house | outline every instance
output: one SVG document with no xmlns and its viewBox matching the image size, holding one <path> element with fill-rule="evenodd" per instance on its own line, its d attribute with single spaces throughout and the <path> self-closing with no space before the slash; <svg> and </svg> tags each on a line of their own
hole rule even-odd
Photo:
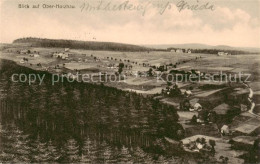
<svg viewBox="0 0 260 164">
<path fill-rule="evenodd" d="M 28 54 L 29 51 L 30 53 L 30 50 L 22 50 L 21 49 L 20 54 Z"/>
<path fill-rule="evenodd" d="M 24 64 L 22 63 L 25 63 L 24 59 L 22 59 L 21 58 L 20 63 Z"/>
<path fill-rule="evenodd" d="M 70 48 L 65 48 L 64 50 L 65 52 L 69 52 Z"/>
<path fill-rule="evenodd" d="M 100 59 L 95 57 L 94 56 L 94 60 L 97 62 L 101 60 Z"/>
<path fill-rule="evenodd" d="M 201 75 L 201 72 L 197 70 L 192 69 L 190 72 L 192 72 L 189 74 Z"/>
<path fill-rule="evenodd" d="M 143 71 L 138 71 L 137 73 L 139 77 L 147 77 L 147 72 Z"/>
<path fill-rule="evenodd" d="M 199 150 L 203 148 L 204 146 L 204 144 L 197 142 L 196 143 L 197 150 L 198 148 Z"/>
<path fill-rule="evenodd" d="M 245 112 L 249 109 L 247 109 L 247 105 L 241 104 L 240 103 L 240 108 L 241 112 Z"/>
<path fill-rule="evenodd" d="M 39 57 L 39 54 L 30 54 L 30 57 Z"/>
<path fill-rule="evenodd" d="M 169 70 L 173 69 L 173 66 L 169 65 L 166 65 L 166 69 Z"/>
<path fill-rule="evenodd" d="M 153 71 L 153 74 L 156 75 L 160 75 L 161 73 L 161 71 L 155 71 L 157 70 Z"/>
<path fill-rule="evenodd" d="M 223 52 L 218 52 L 218 56 L 222 56 L 226 54 Z"/>
<path fill-rule="evenodd" d="M 114 65 L 116 64 L 110 63 L 108 65 L 107 63 L 107 68 L 112 69 L 116 69 L 118 68 Z"/>
<path fill-rule="evenodd" d="M 27 62 L 28 64 L 28 58 L 24 58 L 20 60 L 20 63 L 24 63 Z"/>
<path fill-rule="evenodd" d="M 64 59 L 68 59 L 69 55 L 70 54 L 64 53 L 62 53 L 61 58 Z"/>
<path fill-rule="evenodd" d="M 219 115 L 223 115 L 227 114 L 227 111 L 230 110 L 230 106 L 228 104 L 224 103 L 223 103 L 219 105 L 212 110 L 215 112 L 217 112 L 215 113 Z"/>
<path fill-rule="evenodd" d="M 177 48 L 176 53 L 183 53 L 183 50 L 182 49 L 178 49 Z"/>
<path fill-rule="evenodd" d="M 132 76 L 133 74 L 133 72 L 131 71 L 124 71 L 124 75 L 127 76 Z"/>
<path fill-rule="evenodd" d="M 172 52 L 176 52 L 173 48 L 171 51 Z"/>
<path fill-rule="evenodd" d="M 232 55 L 226 52 L 218 52 L 218 56 L 220 56 L 227 55 L 225 56 L 230 55 Z"/>
<path fill-rule="evenodd" d="M 200 100 L 198 98 L 194 98 L 190 100 L 190 103 L 192 107 Z"/>
<path fill-rule="evenodd" d="M 192 92 L 190 90 L 186 90 L 184 93 L 185 96 L 188 97 L 192 95 Z"/>
<path fill-rule="evenodd" d="M 157 66 L 158 69 L 156 69 L 162 72 L 167 70 L 167 66 L 163 64 L 161 64 L 158 68 Z"/>
<path fill-rule="evenodd" d="M 65 59 L 68 59 L 69 55 L 68 53 L 59 53 L 55 52 L 53 55 L 53 57 Z"/>
<path fill-rule="evenodd" d="M 57 58 L 59 53 L 56 52 L 52 54 L 52 56 Z"/>
<path fill-rule="evenodd" d="M 227 125 L 223 125 L 221 128 L 221 134 L 224 135 L 228 135 L 230 132 L 229 127 Z"/>
<path fill-rule="evenodd" d="M 188 50 L 187 53 L 190 53 L 188 54 L 192 53 L 191 50 Z"/>
<path fill-rule="evenodd" d="M 188 102 L 190 102 L 190 108 L 191 106 L 190 111 L 198 111 L 202 109 L 202 106 L 198 103 L 199 99 L 197 98 L 193 98 L 195 99 L 192 99 Z"/>
<path fill-rule="evenodd" d="M 202 106 L 198 103 L 197 102 L 194 106 L 194 110 L 198 111 L 202 110 Z"/>
<path fill-rule="evenodd" d="M 130 64 L 124 64 L 124 66 L 125 68 L 130 70 L 130 68 L 131 70 L 133 66 Z"/>
</svg>

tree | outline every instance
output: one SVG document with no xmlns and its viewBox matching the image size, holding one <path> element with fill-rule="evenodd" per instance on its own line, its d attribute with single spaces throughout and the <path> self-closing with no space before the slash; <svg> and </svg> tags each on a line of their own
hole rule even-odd
<svg viewBox="0 0 260 164">
<path fill-rule="evenodd" d="M 201 140 L 201 144 L 206 144 L 206 139 L 202 137 Z"/>
<path fill-rule="evenodd" d="M 167 81 L 167 86 L 171 86 L 173 84 L 171 82 Z"/>
<path fill-rule="evenodd" d="M 79 150 L 78 150 L 79 148 L 75 139 L 69 139 L 66 144 L 65 146 L 66 150 L 67 157 L 69 161 L 70 162 L 78 162 L 79 158 Z"/>
<path fill-rule="evenodd" d="M 95 140 L 93 141 L 94 140 L 90 140 L 89 136 L 88 139 L 87 137 L 83 144 L 82 151 L 82 152 L 81 162 L 87 163 L 87 161 L 94 162 L 97 160 L 97 155 L 98 153 L 97 148 L 97 144 Z"/>
<path fill-rule="evenodd" d="M 17 163 L 22 162 L 29 163 L 30 161 L 30 148 L 28 136 L 26 135 L 21 131 L 18 128 L 10 126 L 10 127 L 3 129 L 4 130 L 0 132 L 0 137 L 1 137 L 0 141 L 2 141 L 1 146 L 0 157 L 0 161 L 4 163 Z"/>
<path fill-rule="evenodd" d="M 58 152 L 56 147 L 52 142 L 51 140 L 50 140 L 47 145 L 47 149 L 49 153 L 50 158 L 49 156 L 49 162 L 53 162 L 58 160 L 60 156 L 59 152 Z"/>
<path fill-rule="evenodd" d="M 197 117 L 198 116 L 194 115 L 191 120 L 191 123 L 194 123 L 192 124 L 197 123 Z"/>
<path fill-rule="evenodd" d="M 119 63 L 119 66 L 118 73 L 121 74 L 123 70 L 124 64 L 125 63 Z"/>
<path fill-rule="evenodd" d="M 175 87 L 174 85 L 172 89 L 170 89 L 170 94 L 168 94 L 172 97 L 180 96 L 181 95 L 181 91 L 176 84 Z"/>
<path fill-rule="evenodd" d="M 128 149 L 128 148 L 123 145 L 123 147 L 122 147 L 119 155 L 119 159 L 120 163 L 132 163 L 131 159 L 131 155 Z"/>
<path fill-rule="evenodd" d="M 33 143 L 33 147 L 32 151 L 33 150 L 35 155 L 33 156 L 33 160 L 37 162 L 47 162 L 49 157 L 48 158 L 49 152 L 47 150 L 46 143 L 41 143 L 39 139 L 38 139 Z"/>
<path fill-rule="evenodd" d="M 214 148 L 216 144 L 215 140 L 211 140 L 210 138 L 209 143 L 211 147 L 211 152 L 215 153 L 213 152 L 215 152 L 215 148 Z"/>
<path fill-rule="evenodd" d="M 135 149 L 134 153 L 133 157 L 134 155 L 134 159 L 135 161 L 133 162 L 140 163 L 145 163 L 147 155 L 139 146 Z"/>
<path fill-rule="evenodd" d="M 186 99 L 181 102 L 180 103 L 180 109 L 183 110 L 189 110 L 191 106 L 189 100 Z"/>
<path fill-rule="evenodd" d="M 152 71 L 153 71 L 151 67 L 148 71 L 148 76 L 152 77 L 153 75 Z"/>
</svg>

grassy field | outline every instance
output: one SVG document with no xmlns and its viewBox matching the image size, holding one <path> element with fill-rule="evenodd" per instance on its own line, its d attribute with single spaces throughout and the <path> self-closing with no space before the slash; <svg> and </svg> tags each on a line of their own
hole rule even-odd
<svg viewBox="0 0 260 164">
<path fill-rule="evenodd" d="M 251 78 L 252 82 L 252 87 L 254 91 L 258 91 L 260 89 L 258 79 L 259 81 L 259 55 L 242 55 L 224 56 L 220 56 L 209 54 L 195 54 L 153 51 L 137 52 L 104 51 L 99 51 L 76 49 L 71 49 L 69 53 L 72 54 L 69 60 L 58 60 L 50 56 L 55 52 L 61 52 L 65 50 L 62 48 L 35 48 L 28 45 L 24 46 L 24 47 L 19 44 L 5 46 L 7 48 L 1 51 L 1 58 L 10 59 L 18 62 L 25 57 L 29 59 L 29 62 L 23 65 L 33 65 L 30 67 L 35 67 L 34 64 L 41 63 L 45 67 L 54 67 L 58 64 L 59 65 L 65 64 L 64 67 L 69 70 L 86 70 L 90 69 L 93 70 L 113 73 L 118 71 L 119 68 L 107 69 L 107 64 L 112 64 L 117 65 L 121 62 L 131 65 L 132 67 L 131 71 L 134 73 L 138 71 L 149 71 L 149 66 L 143 66 L 143 63 L 151 65 L 160 65 L 180 62 L 176 69 L 188 71 L 192 69 L 196 69 L 202 72 L 209 73 L 217 73 L 221 71 L 225 73 L 232 73 L 232 74 L 240 72 L 252 74 Z M 164 84 L 156 84 L 157 82 L 148 78 L 144 77 L 137 79 L 129 78 L 126 82 L 127 85 L 144 85 L 161 87 Z M 17 50 L 28 49 L 32 51 L 36 51 L 40 53 L 40 57 L 28 57 L 30 56 L 25 54 L 23 55 L 17 54 Z M 210 93 L 203 93 L 197 95 L 203 97 L 208 95 Z M 150 93 L 157 93 L 160 89 L 153 89 Z M 87 62 L 78 62 L 79 58 L 83 61 L 87 58 Z M 94 61 L 94 57 L 100 59 L 99 61 Z M 196 57 L 202 57 L 196 61 Z M 183 63 L 184 59 L 185 60 L 190 62 Z M 124 89 L 133 89 L 128 87 Z M 143 92 L 142 90 L 138 92 Z"/>
<path fill-rule="evenodd" d="M 191 63 L 183 64 L 183 66 L 188 66 L 194 68 L 192 69 L 197 69 L 204 72 L 215 73 L 213 72 L 218 72 L 222 71 L 228 73 L 240 73 L 238 72 L 246 73 L 250 73 L 252 76 L 252 81 L 256 81 L 259 80 L 259 70 L 260 56 L 258 55 L 236 55 L 226 56 L 208 55 L 208 56 L 199 61 L 195 61 Z"/>
<path fill-rule="evenodd" d="M 237 158 L 244 153 L 246 152 L 235 150 L 230 149 L 231 145 L 227 142 L 229 141 L 221 138 L 212 137 L 203 135 L 194 135 L 196 136 L 189 137 L 182 140 L 182 141 L 184 145 L 190 143 L 188 142 L 194 141 L 198 138 L 200 138 L 202 137 L 206 139 L 206 142 L 209 142 L 209 140 L 214 140 L 216 142 L 215 151 L 215 158 L 218 159 L 220 158 L 220 156 L 228 157 L 229 159 L 228 163 L 232 163 L 236 164 L 240 163 L 244 163 L 244 160 Z"/>
</svg>

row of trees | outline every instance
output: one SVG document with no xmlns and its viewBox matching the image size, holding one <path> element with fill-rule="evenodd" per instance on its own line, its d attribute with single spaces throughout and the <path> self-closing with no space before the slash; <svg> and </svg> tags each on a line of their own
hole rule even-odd
<svg viewBox="0 0 260 164">
<path fill-rule="evenodd" d="M 234 55 L 245 54 L 252 54 L 253 52 L 238 50 L 231 50 L 215 49 L 188 49 L 191 50 L 192 53 L 196 53 L 209 54 L 218 54 L 218 52 L 228 52 L 226 53 Z M 176 50 L 178 49 L 176 48 L 168 48 L 167 50 L 169 51 L 173 49 Z M 186 49 L 180 49 L 184 52 L 186 52 Z"/>
<path fill-rule="evenodd" d="M 63 145 L 58 145 L 54 142 L 50 140 L 48 141 L 43 141 L 38 137 L 35 139 L 21 131 L 17 127 L 13 125 L 8 125 L 3 128 L 0 134 L 1 141 L 0 162 L 15 162 L 19 163 L 30 162 L 36 163 L 43 162 L 72 162 L 95 163 L 107 163 L 130 162 L 135 162 L 139 163 L 144 161 L 149 162 L 147 161 L 154 162 L 150 154 L 144 152 L 142 148 L 138 147 L 138 146 L 130 149 L 124 146 L 120 146 L 112 147 L 104 141 L 100 143 L 95 140 L 88 137 L 83 140 L 83 142 L 79 142 L 75 139 L 71 138 L 65 141 Z"/>
</svg>

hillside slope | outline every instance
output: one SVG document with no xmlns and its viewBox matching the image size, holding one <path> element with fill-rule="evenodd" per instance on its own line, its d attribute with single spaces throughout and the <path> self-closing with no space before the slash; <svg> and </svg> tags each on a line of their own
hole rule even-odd
<svg viewBox="0 0 260 164">
<path fill-rule="evenodd" d="M 211 49 L 211 50 L 215 49 L 219 50 L 240 51 L 256 52 L 260 52 L 260 48 L 250 47 L 233 47 L 225 45 L 219 45 L 215 46 L 204 44 L 195 43 L 191 43 L 189 44 L 167 44 L 149 45 L 144 45 L 145 47 L 161 49 L 174 48 L 192 49 Z"/>
<path fill-rule="evenodd" d="M 32 46 L 37 47 L 56 47 L 80 49 L 93 50 L 103 50 L 122 51 L 148 51 L 153 49 L 149 48 L 135 45 L 118 43 L 108 42 L 102 42 L 86 41 L 66 40 L 49 39 L 35 38 L 21 38 L 13 41 L 13 43 L 30 43 Z"/>
</svg>

